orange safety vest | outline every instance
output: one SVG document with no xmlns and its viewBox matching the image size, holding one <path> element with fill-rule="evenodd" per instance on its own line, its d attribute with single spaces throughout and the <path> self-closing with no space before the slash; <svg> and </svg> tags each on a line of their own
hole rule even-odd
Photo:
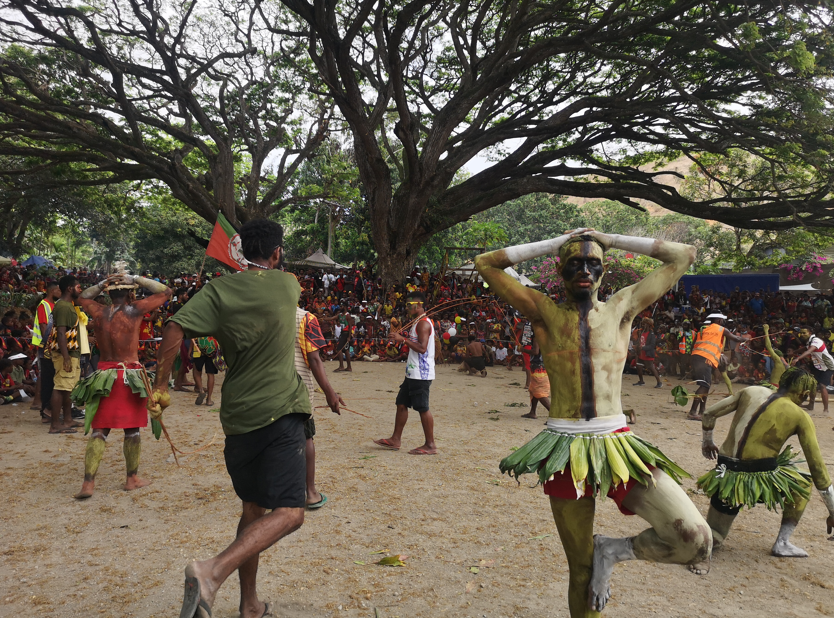
<svg viewBox="0 0 834 618">
<path fill-rule="evenodd" d="M 711 324 L 702 330 L 701 330 L 697 336 L 693 347 L 692 354 L 704 357 L 711 366 L 718 367 L 719 363 L 719 359 L 722 353 L 724 344 L 724 334 L 725 328 L 716 324 Z"/>
</svg>

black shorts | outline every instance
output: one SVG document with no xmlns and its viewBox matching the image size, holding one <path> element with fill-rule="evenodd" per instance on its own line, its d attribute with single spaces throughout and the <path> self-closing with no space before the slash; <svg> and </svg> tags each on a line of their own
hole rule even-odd
<svg viewBox="0 0 834 618">
<path fill-rule="evenodd" d="M 200 356 L 192 359 L 193 365 L 199 374 L 204 370 L 207 375 L 215 375 L 219 373 L 211 358 L 206 356 Z"/>
<path fill-rule="evenodd" d="M 316 430 L 315 426 L 314 417 L 310 416 L 304 423 L 304 429 L 305 439 L 312 439 L 316 434 Z"/>
<path fill-rule="evenodd" d="M 467 357 L 463 360 L 469 367 L 476 370 L 481 371 L 485 370 L 486 364 L 485 358 L 481 356 L 482 357 Z"/>
<path fill-rule="evenodd" d="M 819 370 L 812 366 L 811 371 L 813 376 L 816 380 L 818 384 L 818 388 L 821 389 L 831 385 L 832 374 L 834 376 L 834 370 Z"/>
<path fill-rule="evenodd" d="M 396 400 L 396 405 L 403 405 L 421 413 L 429 411 L 429 392 L 432 381 L 406 378 L 401 385 Z"/>
<path fill-rule="evenodd" d="M 336 347 L 335 353 L 347 351 L 350 335 L 344 329 L 339 337 Z"/>
<path fill-rule="evenodd" d="M 691 357 L 691 374 L 694 381 L 700 386 L 710 388 L 712 384 L 712 377 L 713 367 L 707 361 L 705 357 L 693 354 Z"/>
<path fill-rule="evenodd" d="M 306 504 L 306 442 L 304 428 L 305 414 L 287 414 L 269 425 L 248 433 L 226 437 L 224 452 L 225 462 L 236 493 L 242 501 L 255 503 L 266 509 L 289 508 L 304 508 Z"/>
</svg>

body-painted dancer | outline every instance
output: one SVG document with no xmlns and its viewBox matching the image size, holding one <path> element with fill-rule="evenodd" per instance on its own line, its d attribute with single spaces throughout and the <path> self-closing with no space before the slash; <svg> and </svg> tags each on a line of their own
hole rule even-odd
<svg viewBox="0 0 834 618">
<path fill-rule="evenodd" d="M 674 478 L 687 474 L 653 446 L 630 433 L 621 405 L 621 380 L 633 318 L 670 288 L 694 260 L 694 247 L 676 243 L 578 230 L 555 239 L 509 248 L 477 256 L 475 265 L 491 288 L 530 319 L 541 349 L 553 396 L 546 430 L 500 463 L 502 470 L 517 475 L 538 471 L 550 504 L 570 568 L 569 601 L 571 618 L 598 616 L 608 601 L 610 577 L 616 562 L 637 559 L 684 565 L 708 559 L 712 541 L 708 525 Z M 619 291 L 604 304 L 596 296 L 604 270 L 604 251 L 613 248 L 648 255 L 664 264 L 635 285 Z M 560 255 L 559 267 L 568 301 L 557 305 L 548 296 L 522 286 L 502 270 L 514 264 L 552 253 Z M 640 515 L 653 526 L 634 537 L 617 539 L 592 535 L 596 495 L 613 497 L 623 513 Z"/>
<path fill-rule="evenodd" d="M 95 477 L 105 451 L 106 440 L 112 428 L 124 429 L 124 452 L 127 474 L 124 490 L 132 490 L 147 486 L 149 481 L 137 477 L 141 449 L 139 428 L 147 426 L 146 398 L 149 394 L 145 386 L 144 370 L 138 360 L 139 331 L 142 326 L 144 314 L 161 306 L 172 296 L 172 290 L 161 283 L 150 279 L 123 274 L 110 276 L 100 283 L 84 290 L 77 301 L 96 323 L 96 341 L 101 354 L 97 371 L 79 382 L 72 395 L 75 402 L 86 406 L 85 431 L 93 430 L 85 452 L 85 474 L 81 490 L 75 497 L 83 500 L 92 496 L 95 485 Z M 140 285 L 154 294 L 141 300 L 133 299 L 133 291 Z M 112 306 L 103 305 L 93 300 L 106 290 L 112 301 Z"/>
<path fill-rule="evenodd" d="M 744 506 L 751 508 L 757 504 L 765 504 L 769 510 L 779 506 L 783 511 L 782 522 L 777 539 L 770 552 L 776 557 L 807 557 L 808 553 L 789 542 L 809 500 L 812 479 L 828 509 L 827 530 L 830 535 L 834 526 L 834 490 L 817 441 L 813 420 L 800 406 L 817 387 L 816 380 L 804 370 L 793 368 L 783 373 L 776 394 L 766 387 L 752 386 L 711 406 L 702 417 L 703 436 L 702 453 L 708 459 L 718 459 L 716 468 L 700 478 L 697 485 L 712 499 L 707 519 L 713 534 L 713 549 L 717 549 L 724 542 L 739 511 Z M 799 471 L 794 465 L 790 446 L 782 450 L 787 440 L 795 434 L 798 438 L 811 475 Z M 735 413 L 727 437 L 719 449 L 712 440 L 716 419 L 731 413 Z M 703 574 L 709 570 L 709 563 L 691 566 L 693 572 Z"/>
</svg>

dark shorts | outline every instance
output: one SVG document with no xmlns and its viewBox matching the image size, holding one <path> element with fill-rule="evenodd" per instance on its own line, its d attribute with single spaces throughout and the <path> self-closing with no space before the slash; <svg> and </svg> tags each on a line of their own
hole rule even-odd
<svg viewBox="0 0 834 618">
<path fill-rule="evenodd" d="M 429 393 L 432 380 L 421 380 L 406 378 L 401 385 L 396 400 L 396 405 L 403 405 L 421 413 L 429 411 Z"/>
<path fill-rule="evenodd" d="M 486 365 L 485 358 L 481 356 L 482 357 L 465 357 L 464 362 L 471 368 L 481 371 L 485 370 Z"/>
<path fill-rule="evenodd" d="M 811 371 L 813 376 L 816 380 L 818 384 L 818 388 L 821 389 L 831 385 L 831 379 L 834 374 L 834 370 L 819 370 L 813 367 L 812 366 Z"/>
<path fill-rule="evenodd" d="M 304 429 L 305 439 L 312 439 L 316 434 L 316 430 L 315 426 L 314 417 L 312 416 L 304 422 Z"/>
<path fill-rule="evenodd" d="M 305 454 L 306 442 L 304 428 L 305 414 L 289 414 L 266 426 L 245 434 L 227 436 L 224 451 L 225 463 L 236 493 L 242 501 L 255 503 L 266 509 L 289 508 L 304 508 L 306 504 L 306 461 Z"/>
<path fill-rule="evenodd" d="M 206 356 L 200 356 L 192 359 L 193 365 L 196 370 L 199 373 L 203 371 L 208 375 L 214 375 L 219 373 L 211 358 Z"/>
<path fill-rule="evenodd" d="M 348 346 L 350 335 L 344 329 L 339 337 L 336 347 L 335 353 L 346 351 Z"/>
<path fill-rule="evenodd" d="M 710 388 L 712 384 L 712 376 L 713 368 L 703 356 L 693 354 L 691 357 L 691 372 L 693 380 L 700 386 Z"/>
</svg>

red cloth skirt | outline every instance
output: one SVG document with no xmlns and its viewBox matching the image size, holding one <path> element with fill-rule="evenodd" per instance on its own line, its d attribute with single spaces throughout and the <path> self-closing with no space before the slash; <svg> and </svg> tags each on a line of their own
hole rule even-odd
<svg viewBox="0 0 834 618">
<path fill-rule="evenodd" d="M 546 481 L 543 485 L 545 495 L 562 499 L 573 500 L 577 499 L 576 489 L 574 485 L 569 462 L 563 472 L 555 474 L 552 480 Z M 630 492 L 639 483 L 631 477 L 628 482 L 609 489 L 607 496 L 613 500 L 623 515 L 636 515 L 621 504 Z M 593 487 L 586 482 L 584 497 L 589 497 L 593 495 Z M 630 431 L 627 427 L 614 433 Z M 646 467 L 651 471 L 655 468 L 647 463 Z"/>
<path fill-rule="evenodd" d="M 131 428 L 146 427 L 148 423 L 148 412 L 146 406 L 146 399 L 132 392 L 129 386 L 124 384 L 124 372 L 119 363 L 111 362 L 99 362 L 98 370 L 118 369 L 118 375 L 114 381 L 110 395 L 100 400 L 99 407 L 92 422 L 91 427 L 96 429 L 109 428 Z M 140 363 L 124 363 L 128 369 L 141 369 Z"/>
</svg>

